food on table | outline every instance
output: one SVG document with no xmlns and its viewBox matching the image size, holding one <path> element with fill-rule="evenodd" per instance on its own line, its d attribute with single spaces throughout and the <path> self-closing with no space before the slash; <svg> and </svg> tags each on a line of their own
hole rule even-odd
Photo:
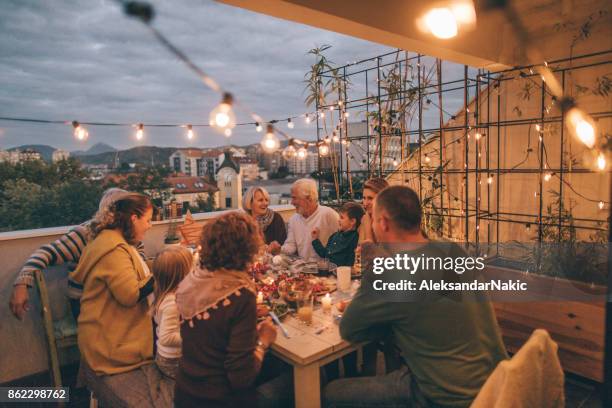
<svg viewBox="0 0 612 408">
<path fill-rule="evenodd" d="M 277 317 L 281 318 L 287 314 L 289 313 L 289 306 L 285 303 L 279 302 L 277 302 L 272 304 L 272 310 L 277 316 Z"/>
<path fill-rule="evenodd" d="M 275 255 L 272 259 L 272 264 L 275 266 L 284 267 L 282 268 L 287 268 L 291 262 L 291 261 L 287 256 L 280 254 L 282 255 Z"/>
</svg>

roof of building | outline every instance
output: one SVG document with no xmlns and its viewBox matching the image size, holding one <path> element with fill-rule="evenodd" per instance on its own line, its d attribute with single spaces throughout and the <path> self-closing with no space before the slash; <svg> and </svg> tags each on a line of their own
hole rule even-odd
<svg viewBox="0 0 612 408">
<path fill-rule="evenodd" d="M 200 177 L 194 177 L 185 176 L 181 177 L 168 177 L 164 180 L 169 184 L 173 194 L 200 193 L 210 193 L 218 191 L 218 188 L 204 179 Z"/>
<path fill-rule="evenodd" d="M 177 149 L 177 151 L 183 154 L 188 157 L 197 158 L 199 158 L 203 156 L 203 154 L 202 150 L 198 149 L 191 149 L 188 148 L 184 149 Z"/>
<path fill-rule="evenodd" d="M 202 153 L 202 157 L 211 158 L 215 158 L 223 154 L 223 151 L 217 149 L 213 149 L 213 150 L 206 151 Z"/>
<path fill-rule="evenodd" d="M 230 151 L 225 151 L 225 154 L 224 159 L 222 163 L 219 167 L 217 171 L 217 173 L 222 169 L 228 167 L 232 169 L 237 173 L 240 173 L 240 168 L 238 164 L 232 159 L 232 155 Z"/>
</svg>

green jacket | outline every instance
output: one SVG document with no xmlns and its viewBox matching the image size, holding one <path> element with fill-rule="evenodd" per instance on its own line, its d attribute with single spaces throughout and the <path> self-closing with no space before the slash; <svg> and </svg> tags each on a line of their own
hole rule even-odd
<svg viewBox="0 0 612 408">
<path fill-rule="evenodd" d="M 324 247 L 319 239 L 316 239 L 312 241 L 313 248 L 318 255 L 323 258 L 328 258 L 330 261 L 338 266 L 353 266 L 355 258 L 355 250 L 357 246 L 359 238 L 359 233 L 355 230 L 351 230 L 347 231 L 339 231 L 331 235 L 329 239 L 326 247 Z"/>
<path fill-rule="evenodd" d="M 393 302 L 364 288 L 367 283 L 364 283 L 345 312 L 340 325 L 341 337 L 352 342 L 372 341 L 391 337 L 396 346 L 400 349 L 405 362 L 409 367 L 422 393 L 432 402 L 448 407 L 468 407 L 499 362 L 508 358 L 491 303 L 485 297 L 478 301 L 457 301 L 444 297 L 428 302 Z"/>
</svg>

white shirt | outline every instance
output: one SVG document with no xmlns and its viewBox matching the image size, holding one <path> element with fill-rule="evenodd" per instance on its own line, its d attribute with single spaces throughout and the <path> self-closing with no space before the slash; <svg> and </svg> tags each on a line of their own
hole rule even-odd
<svg viewBox="0 0 612 408">
<path fill-rule="evenodd" d="M 331 235 L 339 230 L 338 224 L 339 216 L 337 212 L 329 207 L 318 205 L 317 210 L 306 219 L 301 214 L 295 213 L 289 220 L 287 238 L 284 244 L 281 248 L 282 253 L 291 255 L 297 252 L 298 256 L 306 260 L 312 258 L 321 259 L 316 253 L 312 245 L 312 240 L 311 233 L 314 228 L 320 228 L 319 239 L 325 247 L 328 240 Z"/>
<path fill-rule="evenodd" d="M 182 353 L 182 341 L 180 333 L 180 326 L 178 309 L 177 309 L 175 293 L 168 293 L 159 305 L 157 312 L 154 317 L 155 322 L 157 326 L 156 329 L 157 340 L 156 344 L 157 348 L 157 353 L 161 356 L 168 359 L 180 358 Z"/>
</svg>

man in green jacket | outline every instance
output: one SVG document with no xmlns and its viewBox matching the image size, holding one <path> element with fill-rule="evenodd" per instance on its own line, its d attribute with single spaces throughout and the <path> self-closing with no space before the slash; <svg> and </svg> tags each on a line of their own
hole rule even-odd
<svg viewBox="0 0 612 408">
<path fill-rule="evenodd" d="M 468 407 L 490 374 L 501 360 L 508 358 L 490 301 L 481 293 L 447 295 L 441 292 L 421 298 L 417 296 L 405 301 L 400 301 L 392 295 L 377 293 L 369 287 L 368 275 L 373 276 L 372 271 L 365 270 L 361 288 L 345 312 L 340 325 L 340 331 L 343 338 L 351 342 L 377 341 L 389 337 L 402 354 L 402 368 L 382 376 L 342 379 L 330 383 L 325 390 L 325 402 L 328 407 L 385 406 L 420 407 L 424 406 L 445 407 Z M 391 186 L 379 193 L 374 204 L 372 224 L 377 243 L 404 244 L 412 249 L 401 251 L 415 256 L 442 257 L 467 255 L 454 243 L 449 252 L 423 235 L 420 228 L 422 212 L 418 197 L 414 191 L 404 186 Z M 426 274 L 422 279 L 445 276 L 444 272 L 418 270 L 418 274 Z M 383 274 L 372 277 L 378 280 Z"/>
</svg>

